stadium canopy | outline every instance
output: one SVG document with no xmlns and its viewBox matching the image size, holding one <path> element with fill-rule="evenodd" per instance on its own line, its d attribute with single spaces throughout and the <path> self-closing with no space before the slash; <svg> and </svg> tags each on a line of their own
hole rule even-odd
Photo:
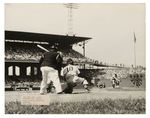
<svg viewBox="0 0 150 118">
<path fill-rule="evenodd" d="M 14 31 L 10 31 L 6 30 L 5 33 L 5 40 L 25 41 L 40 42 L 47 42 L 52 44 L 54 43 L 58 43 L 62 45 L 70 45 L 74 44 L 87 40 L 92 39 L 89 37 L 82 37 L 74 36 L 62 35 L 50 34 L 38 33 L 28 32 Z"/>
</svg>

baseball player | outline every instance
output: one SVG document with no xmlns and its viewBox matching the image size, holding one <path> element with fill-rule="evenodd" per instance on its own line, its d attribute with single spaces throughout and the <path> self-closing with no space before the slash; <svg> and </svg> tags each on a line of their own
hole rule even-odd
<svg viewBox="0 0 150 118">
<path fill-rule="evenodd" d="M 117 87 L 118 89 L 120 82 L 120 81 L 117 76 L 117 74 L 115 74 L 112 79 L 112 84 L 113 88 Z"/>
<path fill-rule="evenodd" d="M 56 93 L 61 93 L 62 91 L 61 85 L 58 74 L 58 71 L 60 67 L 60 63 L 62 62 L 62 59 L 60 55 L 57 55 L 59 54 L 55 51 L 57 50 L 53 48 L 49 50 L 50 51 L 45 53 L 43 59 L 42 57 L 40 61 L 41 65 L 41 69 L 40 67 L 42 74 L 42 80 L 40 90 L 40 94 L 42 95 L 46 93 L 47 93 L 47 88 L 48 84 L 52 81 L 54 86 L 56 90 Z"/>
<path fill-rule="evenodd" d="M 78 67 L 73 65 L 73 61 L 71 58 L 67 60 L 67 66 L 63 68 L 61 72 L 61 76 L 63 76 L 65 80 L 66 81 L 68 86 L 67 87 L 63 92 L 68 93 L 72 93 L 73 91 L 73 87 L 74 87 L 78 84 L 83 84 L 83 88 L 84 87 L 86 91 L 90 91 L 87 85 L 88 85 L 88 83 L 86 79 L 79 77 L 78 76 L 80 72 L 78 68 L 76 68 Z"/>
<path fill-rule="evenodd" d="M 105 88 L 106 87 L 104 82 L 101 82 L 103 81 L 99 79 L 99 81 L 97 83 L 97 87 L 100 88 Z"/>
</svg>

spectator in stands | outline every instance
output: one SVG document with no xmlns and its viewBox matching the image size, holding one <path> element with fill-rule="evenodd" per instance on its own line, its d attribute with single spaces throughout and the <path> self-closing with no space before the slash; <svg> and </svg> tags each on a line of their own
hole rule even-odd
<svg viewBox="0 0 150 118">
<path fill-rule="evenodd" d="M 58 94 L 62 92 L 61 84 L 59 79 L 58 72 L 59 64 L 61 63 L 62 59 L 60 55 L 56 52 L 56 49 L 52 48 L 51 47 L 50 52 L 45 53 L 43 58 L 40 59 L 41 66 L 42 76 L 42 80 L 40 90 L 40 94 L 42 94 L 42 95 L 48 92 L 45 90 L 47 89 L 47 85 L 50 84 L 46 82 L 50 82 L 52 81 L 56 90 L 56 94 L 57 92 Z"/>
</svg>

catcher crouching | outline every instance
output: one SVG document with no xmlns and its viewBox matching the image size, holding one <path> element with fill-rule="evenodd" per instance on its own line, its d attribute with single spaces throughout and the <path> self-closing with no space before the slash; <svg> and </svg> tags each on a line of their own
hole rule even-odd
<svg viewBox="0 0 150 118">
<path fill-rule="evenodd" d="M 85 90 L 88 92 L 90 91 L 87 85 L 88 85 L 88 84 L 87 80 L 78 76 L 80 72 L 77 66 L 75 66 L 72 59 L 70 57 L 67 61 L 67 66 L 62 69 L 61 72 L 61 77 L 62 75 L 67 84 L 67 87 L 62 91 L 65 93 L 72 93 L 73 91 L 73 87 L 74 87 L 78 84 L 82 84 Z"/>
</svg>

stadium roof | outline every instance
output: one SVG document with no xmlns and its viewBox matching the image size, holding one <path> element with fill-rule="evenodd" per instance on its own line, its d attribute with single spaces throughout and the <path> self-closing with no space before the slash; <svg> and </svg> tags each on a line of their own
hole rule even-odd
<svg viewBox="0 0 150 118">
<path fill-rule="evenodd" d="M 61 35 L 51 34 L 37 33 L 29 32 L 13 31 L 5 31 L 5 40 L 16 40 L 20 41 L 18 40 L 25 41 L 32 41 L 45 42 L 54 43 L 58 43 L 64 45 L 69 45 L 73 44 L 87 40 L 92 39 L 89 37 L 81 37 L 75 36 Z"/>
</svg>

